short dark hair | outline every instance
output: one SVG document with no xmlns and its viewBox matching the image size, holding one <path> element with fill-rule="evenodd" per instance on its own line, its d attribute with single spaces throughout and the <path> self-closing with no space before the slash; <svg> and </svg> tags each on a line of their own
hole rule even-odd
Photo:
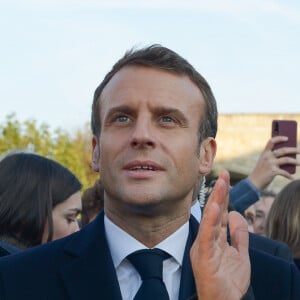
<svg viewBox="0 0 300 300">
<path fill-rule="evenodd" d="M 65 167 L 55 161 L 36 154 L 23 152 L 17 153 L 9 154 L 0 161 L 0 236 L 11 236 L 26 248 L 34 246 L 41 243 L 46 221 L 48 222 L 49 232 L 48 241 L 52 240 L 53 230 L 52 209 L 58 204 L 63 202 L 81 189 L 82 185 L 75 175 Z"/>
<path fill-rule="evenodd" d="M 108 83 L 119 70 L 126 66 L 145 66 L 165 70 L 176 74 L 188 76 L 191 81 L 197 85 L 204 97 L 206 106 L 203 114 L 203 118 L 199 127 L 199 143 L 206 137 L 215 137 L 217 132 L 217 119 L 218 115 L 216 101 L 211 89 L 209 85 L 202 75 L 200 75 L 190 63 L 173 51 L 167 48 L 157 44 L 155 44 L 148 47 L 137 50 L 134 48 L 126 52 L 124 56 L 114 65 L 112 69 L 105 77 L 95 91 L 92 108 L 91 126 L 93 134 L 97 137 L 100 135 L 101 131 L 100 108 L 100 98 L 103 90 Z"/>
</svg>

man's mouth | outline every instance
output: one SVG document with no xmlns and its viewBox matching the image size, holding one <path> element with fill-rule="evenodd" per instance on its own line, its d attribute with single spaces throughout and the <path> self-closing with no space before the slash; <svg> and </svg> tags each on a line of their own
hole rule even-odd
<svg viewBox="0 0 300 300">
<path fill-rule="evenodd" d="M 125 170 L 134 171 L 162 171 L 163 169 L 161 166 L 156 163 L 152 161 L 139 161 L 135 160 L 137 161 L 133 161 L 125 165 L 124 168 Z"/>
<path fill-rule="evenodd" d="M 129 169 L 132 170 L 154 170 L 152 171 L 156 170 L 151 166 L 136 166 Z"/>
</svg>

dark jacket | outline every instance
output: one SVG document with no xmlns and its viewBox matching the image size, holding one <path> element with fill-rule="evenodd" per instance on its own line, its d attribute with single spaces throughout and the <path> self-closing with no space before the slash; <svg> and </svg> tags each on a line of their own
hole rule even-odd
<svg viewBox="0 0 300 300">
<path fill-rule="evenodd" d="M 273 240 L 269 238 L 258 235 L 257 234 L 249 233 L 249 247 L 265 252 L 269 254 L 286 260 L 291 263 L 293 263 L 293 255 L 288 245 L 282 242 Z"/>
</svg>

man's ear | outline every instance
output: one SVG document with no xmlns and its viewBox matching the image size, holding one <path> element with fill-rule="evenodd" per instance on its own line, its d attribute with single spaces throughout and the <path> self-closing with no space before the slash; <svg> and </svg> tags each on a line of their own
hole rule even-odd
<svg viewBox="0 0 300 300">
<path fill-rule="evenodd" d="M 217 146 L 215 139 L 211 137 L 208 137 L 202 141 L 200 148 L 200 156 L 199 173 L 202 175 L 206 175 L 211 172 L 213 165 L 214 159 L 216 154 Z"/>
<path fill-rule="evenodd" d="M 92 167 L 93 171 L 98 172 L 99 172 L 99 168 L 100 150 L 100 146 L 98 140 L 95 136 L 93 136 L 92 143 Z"/>
</svg>

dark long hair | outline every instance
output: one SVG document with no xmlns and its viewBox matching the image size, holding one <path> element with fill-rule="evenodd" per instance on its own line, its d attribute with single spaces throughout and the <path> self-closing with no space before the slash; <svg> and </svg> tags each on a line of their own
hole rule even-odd
<svg viewBox="0 0 300 300">
<path fill-rule="evenodd" d="M 9 242 L 16 241 L 16 246 L 31 247 L 41 243 L 46 221 L 48 222 L 49 232 L 48 241 L 52 240 L 53 230 L 52 209 L 58 204 L 63 202 L 76 192 L 80 191 L 82 185 L 75 175 L 66 168 L 53 160 L 31 153 L 20 152 L 9 154 L 0 161 L 0 237 L 6 237 Z"/>
</svg>

